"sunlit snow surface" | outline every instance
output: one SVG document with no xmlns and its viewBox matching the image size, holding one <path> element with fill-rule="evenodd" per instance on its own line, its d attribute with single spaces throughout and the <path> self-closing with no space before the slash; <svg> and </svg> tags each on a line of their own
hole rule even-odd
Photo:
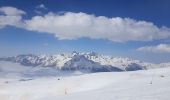
<svg viewBox="0 0 170 100">
<path fill-rule="evenodd" d="M 29 66 L 23 66 L 19 64 L 6 62 L 0 62 L 0 100 L 169 100 L 170 96 L 170 67 L 153 69 L 148 70 L 144 70 L 129 72 L 106 72 L 83 74 L 80 72 L 70 73 L 72 72 L 59 72 L 52 68 L 33 67 Z"/>
</svg>

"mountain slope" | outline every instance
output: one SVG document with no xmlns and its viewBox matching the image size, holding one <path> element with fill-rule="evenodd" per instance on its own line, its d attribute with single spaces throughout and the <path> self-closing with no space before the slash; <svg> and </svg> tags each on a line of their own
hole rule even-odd
<svg viewBox="0 0 170 100">
<path fill-rule="evenodd" d="M 72 59 L 65 63 L 64 67 L 61 69 L 66 70 L 78 70 L 92 72 L 102 72 L 117 71 L 122 71 L 121 69 L 114 67 L 110 65 L 111 66 L 107 65 L 108 66 L 104 65 L 101 65 L 100 63 L 92 61 L 93 60 L 90 60 L 83 55 L 74 55 Z"/>
</svg>

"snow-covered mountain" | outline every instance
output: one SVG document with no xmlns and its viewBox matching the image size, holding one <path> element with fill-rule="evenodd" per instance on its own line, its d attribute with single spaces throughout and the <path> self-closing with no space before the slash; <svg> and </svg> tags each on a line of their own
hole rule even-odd
<svg viewBox="0 0 170 100">
<path fill-rule="evenodd" d="M 22 65 L 28 66 L 32 66 L 37 67 L 35 66 L 49 67 L 53 67 L 60 70 L 77 70 L 91 72 L 99 72 L 118 71 L 127 71 L 142 70 L 152 68 L 162 67 L 169 66 L 170 64 L 166 63 L 162 64 L 156 64 L 148 63 L 137 60 L 135 60 L 128 58 L 114 57 L 101 55 L 93 52 L 87 53 L 82 53 L 74 52 L 70 54 L 46 55 L 40 55 L 38 56 L 30 54 L 28 55 L 20 55 L 13 57 L 0 58 L 0 61 L 8 61 L 12 62 L 19 63 Z"/>
</svg>

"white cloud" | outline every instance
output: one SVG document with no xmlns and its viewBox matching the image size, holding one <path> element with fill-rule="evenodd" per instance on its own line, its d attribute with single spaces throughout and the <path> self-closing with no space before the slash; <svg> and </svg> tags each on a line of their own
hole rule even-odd
<svg viewBox="0 0 170 100">
<path fill-rule="evenodd" d="M 22 15 L 27 14 L 25 12 L 16 8 L 12 7 L 0 7 L 0 28 L 7 26 L 10 26 L 23 27 L 22 24 L 23 26 L 22 19 Z"/>
<path fill-rule="evenodd" d="M 107 39 L 113 41 L 119 42 L 132 41 L 148 41 L 156 39 L 160 39 L 169 38 L 170 36 L 170 29 L 165 27 L 160 27 L 160 28 L 153 24 L 154 23 L 143 21 L 137 21 L 133 19 L 127 18 L 116 17 L 110 18 L 103 16 L 98 16 L 82 13 L 83 12 L 77 13 L 68 12 L 63 14 L 58 14 L 50 13 L 44 16 L 34 16 L 31 20 L 27 20 L 26 23 L 28 31 L 29 30 L 41 32 L 44 32 L 55 35 L 57 38 L 62 39 L 75 39 L 79 38 L 86 37 L 94 39 Z"/>
<path fill-rule="evenodd" d="M 27 14 L 25 12 L 16 8 L 12 7 L 0 7 L 0 12 L 4 14 L 4 15 L 0 14 L 0 27 L 4 27 L 8 25 L 22 28 L 33 31 L 51 34 L 55 36 L 59 39 L 76 39 L 80 38 L 85 37 L 93 39 L 104 39 L 116 42 L 137 41 L 150 41 L 154 40 L 170 38 L 170 28 L 164 27 L 165 26 L 159 27 L 155 25 L 151 22 L 143 21 L 139 21 L 129 18 L 114 17 L 110 18 L 103 16 L 97 16 L 80 12 L 81 13 L 66 12 L 61 14 L 59 13 L 55 13 L 51 12 L 43 16 L 34 16 L 30 19 L 26 19 L 28 20 L 22 18 L 23 14 Z M 38 6 L 41 8 L 46 7 L 42 4 Z"/>
<path fill-rule="evenodd" d="M 152 46 L 146 46 L 138 48 L 137 51 L 144 51 L 148 52 L 161 53 L 170 53 L 170 44 L 158 44 L 160 45 Z"/>
</svg>

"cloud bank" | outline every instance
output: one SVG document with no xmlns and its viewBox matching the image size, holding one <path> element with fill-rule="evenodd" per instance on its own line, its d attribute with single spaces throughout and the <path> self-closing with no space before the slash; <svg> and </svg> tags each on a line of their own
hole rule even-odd
<svg viewBox="0 0 170 100">
<path fill-rule="evenodd" d="M 103 16 L 96 17 L 95 15 L 90 15 L 82 12 L 78 13 L 67 12 L 62 15 L 58 15 L 53 13 L 50 13 L 44 16 L 36 16 L 31 19 L 26 21 L 27 29 L 30 30 L 49 33 L 54 35 L 60 39 L 75 39 L 83 37 L 86 37 L 94 39 L 107 39 L 113 41 L 119 42 L 130 41 L 149 41 L 155 39 L 161 39 L 165 38 L 170 37 L 170 29 L 165 27 L 158 28 L 157 26 L 150 22 L 142 21 L 137 21 L 133 19 L 127 18 L 116 17 L 114 18 L 110 18 Z"/>
<path fill-rule="evenodd" d="M 160 45 L 152 46 L 146 46 L 138 48 L 137 51 L 143 51 L 148 52 L 161 53 L 170 53 L 170 44 L 158 44 Z"/>
<path fill-rule="evenodd" d="M 1 15 L 0 18 L 0 26 L 5 26 L 9 25 L 14 26 L 18 26 L 18 23 L 22 23 L 24 27 L 21 27 L 27 30 L 33 31 L 41 33 L 46 33 L 51 34 L 58 38 L 59 39 L 69 39 L 69 40 L 82 38 L 85 37 L 93 39 L 104 39 L 116 42 L 138 41 L 149 41 L 168 38 L 170 37 L 170 28 L 164 27 L 166 26 L 159 27 L 155 25 L 151 22 L 143 21 L 138 21 L 130 18 L 126 18 L 116 17 L 109 18 L 105 16 L 96 16 L 94 15 L 81 12 L 77 13 L 71 12 L 67 12 L 63 14 L 59 14 L 51 12 L 48 13 L 43 16 L 34 16 L 30 19 L 22 19 L 22 15 L 26 13 L 25 12 L 16 8 L 12 8 L 17 10 L 17 13 L 13 14 L 15 15 L 16 19 L 11 17 L 9 13 L 6 13 L 10 11 L 0 11 L 5 13 L 5 15 Z M 6 17 L 10 17 L 11 21 L 3 22 L 3 18 L 7 20 L 10 19 Z"/>
</svg>

